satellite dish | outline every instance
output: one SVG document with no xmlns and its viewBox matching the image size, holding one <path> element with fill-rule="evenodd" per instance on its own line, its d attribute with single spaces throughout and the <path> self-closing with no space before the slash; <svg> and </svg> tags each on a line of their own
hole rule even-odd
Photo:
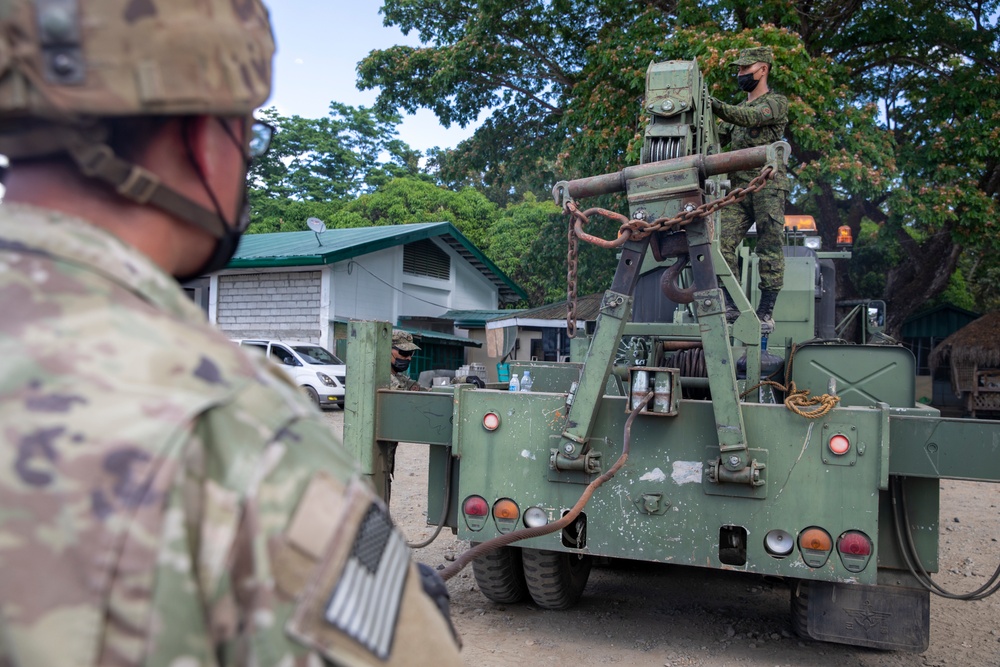
<svg viewBox="0 0 1000 667">
<path fill-rule="evenodd" d="M 320 247 L 322 243 L 320 239 L 320 234 L 326 230 L 325 223 L 317 217 L 309 217 L 306 221 L 308 227 L 315 233 L 317 242 Z"/>
</svg>

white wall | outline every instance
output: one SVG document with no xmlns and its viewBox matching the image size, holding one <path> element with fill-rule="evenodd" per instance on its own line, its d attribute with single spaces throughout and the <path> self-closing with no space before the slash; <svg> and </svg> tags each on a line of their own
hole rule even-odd
<svg viewBox="0 0 1000 667">
<path fill-rule="evenodd" d="M 231 338 L 279 338 L 320 343 L 323 335 L 320 323 L 321 271 L 310 270 L 219 275 L 215 307 L 217 326 Z"/>
<path fill-rule="evenodd" d="M 403 246 L 380 251 L 334 265 L 332 271 L 330 317 L 340 319 L 377 319 L 394 323 L 404 317 L 437 317 L 451 309 L 496 309 L 499 301 L 497 289 L 488 279 L 445 244 L 434 239 L 435 243 L 451 256 L 451 278 L 446 280 L 403 273 Z"/>
</svg>

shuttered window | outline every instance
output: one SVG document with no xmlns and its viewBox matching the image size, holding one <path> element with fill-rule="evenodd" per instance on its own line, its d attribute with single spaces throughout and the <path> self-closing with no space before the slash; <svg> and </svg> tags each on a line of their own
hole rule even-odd
<svg viewBox="0 0 1000 667">
<path fill-rule="evenodd" d="M 406 274 L 450 280 L 450 256 L 431 240 L 422 240 L 404 245 L 403 260 L 403 269 Z"/>
</svg>

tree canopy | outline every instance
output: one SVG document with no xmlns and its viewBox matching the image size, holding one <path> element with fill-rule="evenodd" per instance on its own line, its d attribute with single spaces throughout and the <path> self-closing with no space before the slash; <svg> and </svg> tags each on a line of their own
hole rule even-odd
<svg viewBox="0 0 1000 667">
<path fill-rule="evenodd" d="M 474 186 L 505 207 L 529 191 L 545 198 L 554 180 L 611 172 L 638 161 L 645 68 L 650 61 L 696 58 L 713 95 L 734 103 L 739 97 L 728 65 L 741 47 L 772 46 L 777 56 L 771 86 L 788 96 L 790 120 L 787 137 L 793 148 L 791 211 L 813 214 L 827 243 L 832 245 L 837 227 L 848 223 L 859 243 L 850 271 L 840 271 L 840 296 L 884 297 L 890 302 L 889 329 L 897 333 L 904 318 L 946 289 L 960 265 L 967 284 L 994 283 L 1000 273 L 995 251 L 1000 185 L 1000 33 L 996 24 L 1000 0 L 903 1 L 823 0 L 524 0 L 516 4 L 491 0 L 383 0 L 385 22 L 419 34 L 424 46 L 374 50 L 359 66 L 359 86 L 380 89 L 376 111 L 431 109 L 445 125 L 468 123 L 486 113 L 486 120 L 467 143 L 431 156 L 437 177 L 444 184 Z M 549 255 L 564 241 L 565 229 L 554 224 L 543 234 Z M 993 291 L 973 293 L 983 303 Z"/>
</svg>

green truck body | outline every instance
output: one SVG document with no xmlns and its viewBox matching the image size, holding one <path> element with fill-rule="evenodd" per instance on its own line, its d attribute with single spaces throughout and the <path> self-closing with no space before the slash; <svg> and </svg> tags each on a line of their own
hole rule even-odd
<svg viewBox="0 0 1000 667">
<path fill-rule="evenodd" d="M 929 595 L 921 570 L 937 571 L 939 478 L 1000 481 L 1000 422 L 940 418 L 937 410 L 914 403 L 914 358 L 904 347 L 884 344 L 848 344 L 834 338 L 832 291 L 835 254 L 794 246 L 786 254 L 786 279 L 774 313 L 776 326 L 768 349 L 782 359 L 779 384 L 838 402 L 818 419 L 785 406 L 780 388 L 753 388 L 761 379 L 762 336 L 752 305 L 756 302 L 755 256 L 744 248 L 741 275 L 734 275 L 720 258 L 711 215 L 621 245 L 619 267 L 592 332 L 576 342 L 571 362 L 511 362 L 510 373 L 532 372 L 532 392 L 458 385 L 423 393 L 388 390 L 391 326 L 384 322 L 350 322 L 345 437 L 378 490 L 385 492 L 394 442 L 430 444 L 427 521 L 443 524 L 474 544 L 561 519 L 586 488 L 621 456 L 628 436 L 628 460 L 615 476 L 596 489 L 577 519 L 564 529 L 507 545 L 473 563 L 481 590 L 494 601 L 509 603 L 531 596 L 543 608 L 569 607 L 582 594 L 592 558 L 621 558 L 783 577 L 790 583 L 794 628 L 805 637 L 885 649 L 923 651 L 929 636 Z M 556 185 L 556 196 L 563 201 L 612 192 L 627 193 L 631 219 L 658 220 L 718 198 L 725 192 L 724 173 L 737 167 L 761 167 L 787 157 L 787 144 L 733 154 L 719 153 L 705 87 L 693 62 L 651 64 L 647 80 L 648 126 L 642 164 L 619 172 Z M 637 284 L 661 277 L 681 256 L 689 262 L 674 286 L 691 294 L 691 303 L 669 303 L 669 321 L 649 321 L 650 303 L 636 303 Z M 722 287 L 726 287 L 743 313 L 735 323 L 726 324 Z M 625 428 L 645 385 L 658 393 Z M 880 339 L 875 325 L 861 329 Z"/>
</svg>

